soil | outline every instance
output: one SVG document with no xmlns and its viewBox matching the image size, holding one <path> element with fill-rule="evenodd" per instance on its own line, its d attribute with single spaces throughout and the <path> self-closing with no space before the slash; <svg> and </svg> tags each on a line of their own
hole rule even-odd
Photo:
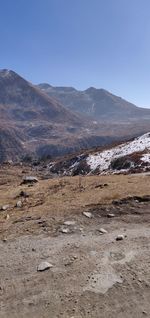
<svg viewBox="0 0 150 318">
<path fill-rule="evenodd" d="M 59 180 L 41 180 L 36 184 L 30 187 L 20 185 L 24 174 L 21 167 L 2 167 L 0 171 L 0 205 L 7 204 L 11 205 L 7 211 L 0 211 L 0 318 L 7 318 L 116 318 L 135 318 L 150 317 L 150 222 L 150 201 L 149 192 L 150 180 L 149 176 L 108 176 L 98 179 L 98 177 L 85 177 L 80 181 L 76 177 Z M 15 203 L 20 199 L 19 195 L 20 191 L 26 191 L 30 196 L 21 200 L 23 204 L 21 208 L 16 208 Z M 38 265 L 44 261 L 48 262 L 54 266 L 42 272 L 37 271 Z M 123 235 L 124 240 L 116 241 L 117 235 Z M 82 213 L 86 211 L 92 214 L 90 219 Z M 101 235 L 100 228 L 106 229 L 107 233 Z M 25 174 L 32 172 L 28 168 Z M 114 217 L 107 216 L 114 213 Z M 119 188 L 120 183 L 124 186 Z"/>
</svg>

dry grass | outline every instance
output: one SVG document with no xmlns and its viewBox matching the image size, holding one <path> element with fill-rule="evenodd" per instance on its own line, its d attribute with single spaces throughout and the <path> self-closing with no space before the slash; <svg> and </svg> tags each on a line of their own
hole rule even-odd
<svg viewBox="0 0 150 318">
<path fill-rule="evenodd" d="M 106 176 L 66 177 L 59 179 L 40 180 L 37 184 L 32 187 L 24 186 L 19 186 L 22 179 L 21 167 L 15 168 L 6 168 L 6 170 L 0 170 L 0 205 L 9 204 L 13 206 L 16 204 L 17 198 L 21 190 L 28 192 L 30 196 L 24 203 L 23 209 L 13 209 L 13 215 L 17 215 L 21 213 L 31 213 L 39 215 L 45 215 L 49 214 L 52 216 L 59 216 L 69 214 L 74 211 L 79 212 L 90 205 L 97 204 L 106 204 L 111 203 L 112 200 L 134 195 L 141 195 L 149 194 L 150 184 L 150 177 L 139 175 L 122 175 Z M 107 183 L 107 186 L 102 186 Z"/>
</svg>

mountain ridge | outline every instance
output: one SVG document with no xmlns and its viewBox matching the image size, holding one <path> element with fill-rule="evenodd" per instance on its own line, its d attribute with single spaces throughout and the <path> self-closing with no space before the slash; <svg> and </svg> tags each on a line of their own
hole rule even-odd
<svg viewBox="0 0 150 318">
<path fill-rule="evenodd" d="M 102 94 L 106 95 L 105 90 L 98 91 L 93 88 L 88 89 L 89 96 L 86 95 L 87 93 L 78 93 L 78 91 L 71 87 L 64 88 L 60 87 L 63 97 L 66 101 L 66 96 L 71 96 L 72 107 L 67 107 L 67 100 L 65 105 L 56 96 L 48 96 L 47 93 L 40 88 L 29 82 L 13 71 L 5 69 L 0 70 L 0 133 L 0 162 L 11 159 L 12 161 L 19 160 L 27 154 L 31 154 L 36 157 L 47 156 L 54 158 L 86 149 L 106 145 L 116 141 L 128 139 L 146 132 L 150 130 L 150 109 L 146 114 L 146 119 L 142 119 L 141 112 L 139 117 L 131 116 L 130 110 L 126 117 L 121 109 L 120 114 L 117 110 L 116 103 L 116 97 L 108 92 L 107 94 L 110 99 L 114 98 L 114 117 L 112 114 L 112 103 L 109 106 L 108 99 L 103 98 Z M 95 107 L 98 108 L 99 102 L 99 93 L 105 107 L 101 108 L 100 114 L 100 118 L 92 116 L 87 113 L 87 109 L 91 112 L 91 106 L 92 94 L 94 94 L 95 103 Z M 78 104 L 76 104 L 76 98 L 72 98 L 73 93 L 77 94 L 77 98 Z M 83 106 L 83 110 L 81 113 L 81 103 Z M 132 108 L 128 102 L 129 110 Z M 80 100 L 80 94 L 83 96 Z M 103 113 L 104 109 L 108 111 Z M 74 105 L 77 106 L 74 110 Z"/>
<path fill-rule="evenodd" d="M 102 88 L 98 89 L 99 88 L 90 87 L 85 90 L 78 90 L 72 87 L 55 87 L 51 85 L 47 84 L 39 84 L 40 89 L 49 95 L 54 97 L 67 107 L 74 110 L 79 112 L 84 113 L 98 120 L 104 119 L 108 120 L 107 116 L 111 116 L 111 120 L 127 120 L 133 118 L 137 118 L 142 117 L 144 120 L 147 115 L 150 120 L 150 109 L 139 107 L 131 103 L 119 96 L 117 96 Z"/>
</svg>

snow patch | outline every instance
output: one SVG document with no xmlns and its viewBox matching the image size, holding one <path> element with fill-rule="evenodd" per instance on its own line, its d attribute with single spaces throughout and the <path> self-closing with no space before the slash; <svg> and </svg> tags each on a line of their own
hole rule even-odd
<svg viewBox="0 0 150 318">
<path fill-rule="evenodd" d="M 110 169 L 109 168 L 112 160 L 116 159 L 120 157 L 126 156 L 136 152 L 141 152 L 145 150 L 149 152 L 150 148 L 150 133 L 147 133 L 137 138 L 130 142 L 128 142 L 113 148 L 112 149 L 100 152 L 93 155 L 89 155 L 87 159 L 87 163 L 93 171 L 98 168 L 100 172 Z M 150 154 L 146 154 L 148 155 L 143 155 L 142 160 L 145 162 L 150 162 Z"/>
</svg>

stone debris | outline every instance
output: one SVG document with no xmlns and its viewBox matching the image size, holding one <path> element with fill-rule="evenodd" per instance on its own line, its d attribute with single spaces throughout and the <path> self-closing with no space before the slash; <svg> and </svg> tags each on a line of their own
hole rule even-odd
<svg viewBox="0 0 150 318">
<path fill-rule="evenodd" d="M 22 201 L 20 199 L 16 204 L 17 209 L 18 208 L 21 208 L 22 206 Z"/>
<path fill-rule="evenodd" d="M 5 211 L 9 209 L 10 207 L 10 205 L 8 204 L 6 205 L 4 205 L 0 207 L 1 212 L 2 211 Z"/>
<path fill-rule="evenodd" d="M 40 263 L 37 268 L 37 271 L 44 271 L 49 269 L 53 267 L 54 266 L 46 261 L 44 261 Z"/>
<path fill-rule="evenodd" d="M 83 212 L 83 215 L 87 217 L 88 218 L 92 218 L 92 213 L 90 212 Z"/>
<path fill-rule="evenodd" d="M 116 241 L 124 240 L 124 235 L 119 235 L 116 237 Z"/>
<path fill-rule="evenodd" d="M 99 230 L 100 234 L 104 234 L 108 233 L 107 230 L 103 229 L 105 228 L 100 228 Z"/>
<path fill-rule="evenodd" d="M 68 234 L 69 233 L 69 229 L 67 228 L 62 228 L 61 227 L 60 232 L 64 234 Z"/>
<path fill-rule="evenodd" d="M 65 225 L 69 226 L 74 225 L 75 225 L 75 221 L 65 221 L 64 224 Z"/>
<path fill-rule="evenodd" d="M 25 198 L 29 197 L 29 193 L 28 195 L 25 191 L 21 191 L 19 195 L 20 196 Z"/>
<path fill-rule="evenodd" d="M 24 176 L 22 183 L 20 184 L 31 184 L 39 182 L 38 181 L 38 179 L 36 177 L 32 176 L 26 176 L 25 178 Z"/>
<path fill-rule="evenodd" d="M 10 219 L 10 215 L 8 213 L 5 218 L 7 220 L 9 220 Z"/>
<path fill-rule="evenodd" d="M 112 218 L 116 216 L 112 213 L 111 213 L 107 214 L 108 219 L 109 218 Z"/>
</svg>

